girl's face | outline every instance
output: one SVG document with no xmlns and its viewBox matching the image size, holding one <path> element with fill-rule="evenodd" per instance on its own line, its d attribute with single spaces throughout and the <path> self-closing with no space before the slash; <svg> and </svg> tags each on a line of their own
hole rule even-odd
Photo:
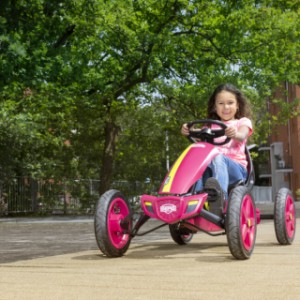
<svg viewBox="0 0 300 300">
<path fill-rule="evenodd" d="M 222 91 L 216 95 L 215 100 L 215 109 L 217 114 L 223 122 L 226 121 L 234 120 L 235 119 L 235 115 L 238 109 L 238 102 L 236 98 L 235 94 L 232 93 L 227 91 Z"/>
</svg>

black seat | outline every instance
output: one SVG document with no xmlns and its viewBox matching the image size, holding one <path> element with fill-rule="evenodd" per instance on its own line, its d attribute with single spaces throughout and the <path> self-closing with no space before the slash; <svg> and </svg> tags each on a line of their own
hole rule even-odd
<svg viewBox="0 0 300 300">
<path fill-rule="evenodd" d="M 248 145 L 245 150 L 246 156 L 248 163 L 247 169 L 248 173 L 248 177 L 245 183 L 246 186 L 251 190 L 254 184 L 255 180 L 255 175 L 254 168 L 250 152 L 250 150 L 256 146 L 257 145 Z"/>
</svg>

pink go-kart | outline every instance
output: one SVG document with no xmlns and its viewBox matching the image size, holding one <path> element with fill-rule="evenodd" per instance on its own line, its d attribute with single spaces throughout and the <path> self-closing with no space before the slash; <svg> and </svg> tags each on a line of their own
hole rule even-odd
<svg viewBox="0 0 300 300">
<path fill-rule="evenodd" d="M 188 138 L 193 142 L 177 159 L 166 176 L 156 196 L 152 195 L 142 195 L 140 199 L 141 209 L 137 212 L 133 211 L 129 202 L 120 191 L 113 189 L 106 192 L 101 196 L 97 204 L 94 221 L 95 235 L 98 246 L 102 253 L 108 257 L 120 257 L 126 252 L 132 239 L 136 236 L 144 235 L 167 225 L 172 238 L 177 244 L 182 245 L 189 243 L 196 232 L 203 232 L 213 236 L 226 234 L 230 252 L 237 259 L 243 260 L 250 258 L 255 245 L 257 226 L 260 222 L 260 211 L 255 205 L 251 192 L 254 182 L 254 173 L 252 161 L 248 149 L 246 151 L 248 162 L 248 177 L 246 182 L 238 182 L 234 185 L 229 187 L 229 194 L 228 205 L 220 196 L 220 191 L 213 189 L 196 190 L 197 182 L 203 175 L 208 165 L 219 152 L 216 146 L 229 142 L 229 138 L 224 137 L 226 126 L 223 122 L 213 120 L 196 120 L 188 124 L 189 128 L 193 127 Z M 285 245 L 292 244 L 295 236 L 296 223 L 295 208 L 293 197 L 289 189 L 281 188 L 276 195 L 275 199 L 274 220 L 276 236 L 279 243 Z M 160 224 L 149 230 L 139 233 L 140 228 L 151 218 L 161 220 Z M 213 140 L 223 136 L 225 141 L 219 144 Z M 220 129 L 210 129 L 211 124 L 218 125 Z M 194 130 L 199 123 L 203 129 Z M 200 138 L 201 142 L 195 142 Z"/>
</svg>

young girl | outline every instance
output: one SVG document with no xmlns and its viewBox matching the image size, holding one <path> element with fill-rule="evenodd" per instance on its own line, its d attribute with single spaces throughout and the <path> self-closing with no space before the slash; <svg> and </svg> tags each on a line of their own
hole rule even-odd
<svg viewBox="0 0 300 300">
<path fill-rule="evenodd" d="M 217 87 L 211 96 L 208 103 L 208 118 L 211 119 L 219 120 L 226 124 L 225 135 L 231 139 L 229 143 L 219 146 L 220 154 L 215 157 L 210 164 L 202 178 L 206 178 L 210 171 L 212 178 L 207 179 L 205 183 L 205 188 L 210 189 L 214 189 L 221 192 L 221 198 L 228 199 L 228 186 L 247 179 L 247 161 L 245 153 L 245 150 L 247 139 L 252 133 L 252 121 L 248 118 L 250 114 L 245 96 L 234 86 L 230 84 L 224 84 Z M 189 134 L 189 129 L 185 123 L 180 130 L 183 135 L 188 136 Z M 201 179 L 197 185 L 197 190 L 199 191 L 203 189 L 203 183 Z M 212 129 L 217 129 L 218 125 L 212 125 Z M 215 140 L 219 142 L 222 137 Z"/>
</svg>

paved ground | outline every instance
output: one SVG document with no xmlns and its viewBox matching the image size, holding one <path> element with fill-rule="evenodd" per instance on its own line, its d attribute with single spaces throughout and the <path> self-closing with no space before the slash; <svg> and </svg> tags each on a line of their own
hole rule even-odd
<svg viewBox="0 0 300 300">
<path fill-rule="evenodd" d="M 11 219 L 0 222 L 0 264 L 50 256 L 72 253 L 88 250 L 97 250 L 98 248 L 95 240 L 93 218 L 65 218 L 59 217 L 57 218 L 33 219 Z M 158 231 L 141 237 L 136 237 L 132 243 L 143 243 L 154 240 L 169 238 L 170 234 L 167 230 L 159 229 Z M 145 228 L 153 228 L 158 223 L 151 220 Z"/>
<path fill-rule="evenodd" d="M 213 237 L 200 233 L 196 234 L 192 242 L 186 246 L 178 246 L 172 241 L 166 227 L 143 237 L 135 238 L 124 258 L 110 259 L 103 256 L 97 248 L 94 235 L 92 218 L 62 219 L 48 218 L 46 219 L 0 219 L 0 300 L 17 299 L 64 299 L 123 299 L 189 299 L 193 300 L 210 299 L 300 299 L 300 235 L 298 230 L 293 245 L 280 247 L 277 243 L 272 219 L 263 219 L 258 228 L 256 244 L 252 257 L 246 261 L 236 261 L 230 254 L 225 236 Z M 150 223 L 146 226 L 152 226 L 155 222 Z"/>
</svg>

